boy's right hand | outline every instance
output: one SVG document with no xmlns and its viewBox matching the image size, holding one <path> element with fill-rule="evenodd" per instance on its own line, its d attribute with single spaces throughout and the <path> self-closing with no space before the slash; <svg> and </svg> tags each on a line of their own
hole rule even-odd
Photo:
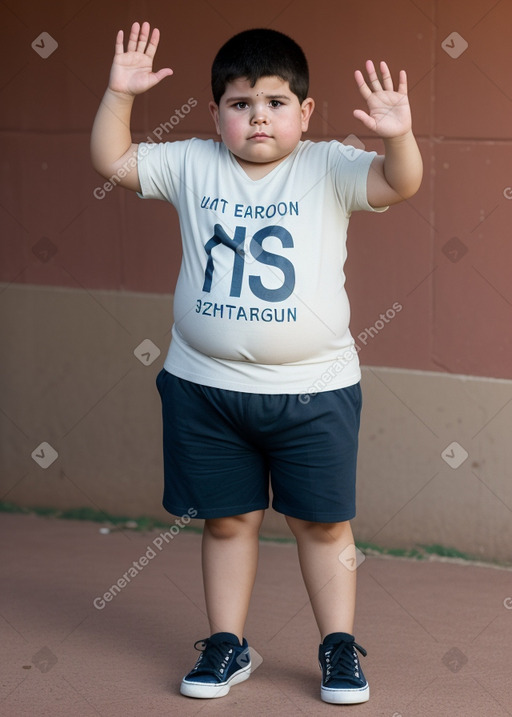
<svg viewBox="0 0 512 717">
<path fill-rule="evenodd" d="M 158 29 L 154 28 L 150 36 L 150 26 L 148 22 L 144 22 L 141 27 L 137 21 L 131 27 L 126 53 L 123 44 L 124 35 L 122 29 L 117 33 L 114 59 L 110 75 L 109 89 L 116 93 L 133 96 L 143 93 L 154 86 L 166 77 L 174 73 L 170 68 L 159 69 L 156 73 L 152 71 L 153 60 L 159 43 L 160 34 Z"/>
</svg>

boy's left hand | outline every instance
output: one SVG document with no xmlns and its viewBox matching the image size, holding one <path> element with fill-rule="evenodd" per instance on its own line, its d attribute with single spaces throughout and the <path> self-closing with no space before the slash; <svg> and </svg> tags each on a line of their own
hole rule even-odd
<svg viewBox="0 0 512 717">
<path fill-rule="evenodd" d="M 358 119 L 369 129 L 373 131 L 383 138 L 389 138 L 398 137 L 405 134 L 411 130 L 411 114 L 407 92 L 407 79 L 405 71 L 401 70 L 399 76 L 399 82 L 397 90 L 393 90 L 393 81 L 386 62 L 379 63 L 382 76 L 382 83 L 378 76 L 373 62 L 369 59 L 366 63 L 369 85 L 365 80 L 364 76 L 359 70 L 355 70 L 355 79 L 362 96 L 368 105 L 368 113 L 359 109 L 354 110 L 353 115 Z"/>
</svg>

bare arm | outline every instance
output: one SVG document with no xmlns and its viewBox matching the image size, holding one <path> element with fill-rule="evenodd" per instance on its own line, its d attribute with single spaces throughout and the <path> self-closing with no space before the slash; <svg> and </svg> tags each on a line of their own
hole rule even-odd
<svg viewBox="0 0 512 717">
<path fill-rule="evenodd" d="M 368 104 L 368 113 L 361 110 L 354 110 L 354 116 L 362 121 L 365 126 L 380 136 L 384 142 L 385 152 L 383 156 L 376 157 L 372 163 L 367 182 L 367 193 L 369 204 L 375 208 L 399 202 L 412 196 L 417 192 L 421 183 L 423 168 L 421 156 L 412 131 L 412 123 L 407 91 L 407 80 L 405 71 L 401 71 L 397 91 L 393 90 L 393 83 L 387 64 L 381 61 L 382 84 L 378 77 L 373 63 L 369 60 L 366 65 L 370 87 L 360 71 L 356 71 L 355 77 L 362 96 Z"/>
<path fill-rule="evenodd" d="M 153 60 L 159 43 L 159 31 L 155 28 L 151 34 L 149 23 L 145 22 L 141 26 L 137 23 L 132 24 L 126 52 L 123 43 L 123 31 L 119 31 L 116 38 L 115 53 L 108 86 L 97 113 L 91 134 L 91 157 L 94 168 L 104 177 L 109 179 L 115 176 L 119 185 L 140 192 L 140 185 L 136 160 L 138 145 L 132 142 L 130 124 L 131 112 L 135 96 L 146 91 L 173 72 L 169 67 L 156 72 L 152 71 Z"/>
</svg>

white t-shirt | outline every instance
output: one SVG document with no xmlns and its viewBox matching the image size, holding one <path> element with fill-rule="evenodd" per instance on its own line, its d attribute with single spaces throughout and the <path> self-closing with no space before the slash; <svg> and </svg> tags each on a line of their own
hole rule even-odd
<svg viewBox="0 0 512 717">
<path fill-rule="evenodd" d="M 353 210 L 372 210 L 366 196 L 367 173 L 375 155 L 335 142 L 300 142 L 293 152 L 262 179 L 251 180 L 221 141 L 193 139 L 169 143 L 139 144 L 138 167 L 142 197 L 168 200 L 178 211 L 182 236 L 183 258 L 174 298 L 174 322 L 171 345 L 163 367 L 180 378 L 210 386 L 243 392 L 300 394 L 336 389 L 354 384 L 360 379 L 359 361 L 349 329 L 350 308 L 345 288 L 346 233 L 350 215 Z"/>
</svg>

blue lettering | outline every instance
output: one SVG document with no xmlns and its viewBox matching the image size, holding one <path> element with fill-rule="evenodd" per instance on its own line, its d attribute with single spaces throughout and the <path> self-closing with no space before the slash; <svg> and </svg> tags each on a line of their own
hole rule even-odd
<svg viewBox="0 0 512 717">
<path fill-rule="evenodd" d="M 215 198 L 211 200 L 211 197 L 204 195 L 199 206 L 204 209 L 209 209 L 213 211 L 217 211 L 220 202 L 222 206 L 221 209 L 221 213 L 225 213 L 226 206 L 228 203 L 228 201 L 222 198 Z"/>
<path fill-rule="evenodd" d="M 265 265 L 277 267 L 283 274 L 283 283 L 281 287 L 274 289 L 269 289 L 264 286 L 259 275 L 249 275 L 249 286 L 254 295 L 265 301 L 278 302 L 286 300 L 293 292 L 295 285 L 295 273 L 293 264 L 285 257 L 271 253 L 263 249 L 263 240 L 269 236 L 274 236 L 278 238 L 284 248 L 294 247 L 292 235 L 285 229 L 279 226 L 269 226 L 255 233 L 251 240 L 250 247 L 252 254 L 257 261 Z"/>
<path fill-rule="evenodd" d="M 215 224 L 214 229 L 214 234 L 205 245 L 205 250 L 208 257 L 205 273 L 204 283 L 202 289 L 205 292 L 210 292 L 212 284 L 214 269 L 214 263 L 212 253 L 213 248 L 221 244 L 234 251 L 234 262 L 231 286 L 230 295 L 240 297 L 243 275 L 244 257 L 243 250 L 239 250 L 240 245 L 244 243 L 246 231 L 244 227 L 236 226 L 235 235 L 233 239 L 229 237 L 220 224 Z"/>
</svg>

